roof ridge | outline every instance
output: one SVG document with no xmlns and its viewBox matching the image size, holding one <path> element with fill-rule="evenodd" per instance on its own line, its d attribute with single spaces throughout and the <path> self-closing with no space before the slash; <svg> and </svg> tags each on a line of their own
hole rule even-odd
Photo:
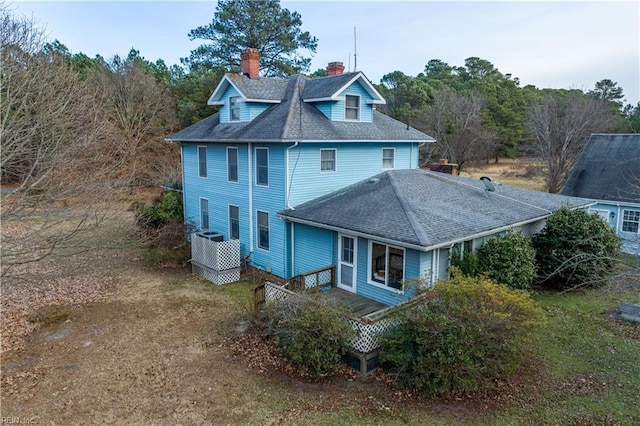
<svg viewBox="0 0 640 426">
<path fill-rule="evenodd" d="M 467 187 L 472 188 L 477 191 L 483 192 L 487 193 L 488 191 L 463 182 L 458 181 L 453 179 L 448 179 L 444 176 L 440 176 L 436 175 L 437 172 L 424 171 L 425 173 L 433 177 L 433 178 Z M 508 196 L 495 192 L 491 192 L 492 196 L 507 199 L 512 201 L 518 203 L 540 210 L 547 213 L 552 213 L 552 211 L 543 208 Z M 513 187 L 512 188 L 519 189 L 521 188 Z"/>
<path fill-rule="evenodd" d="M 410 203 L 405 198 L 403 193 L 399 190 L 398 183 L 392 170 L 385 173 L 387 173 L 391 187 L 398 200 L 399 203 L 407 218 L 421 245 L 427 246 L 430 242 L 430 239 L 413 211 L 410 207 Z"/>
<path fill-rule="evenodd" d="M 289 102 L 290 103 L 284 123 L 283 130 L 282 128 L 281 138 L 285 139 L 286 134 L 292 121 L 296 102 L 299 104 L 299 112 L 301 115 L 301 102 L 300 102 L 305 84 L 306 81 L 302 74 L 297 74 L 292 76 L 289 84 L 295 84 Z M 302 134 L 300 134 L 300 140 L 302 140 Z"/>
</svg>

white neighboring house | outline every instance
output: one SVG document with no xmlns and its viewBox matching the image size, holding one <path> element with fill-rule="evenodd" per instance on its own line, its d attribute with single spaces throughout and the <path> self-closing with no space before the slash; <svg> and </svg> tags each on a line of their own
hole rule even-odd
<svg viewBox="0 0 640 426">
<path fill-rule="evenodd" d="M 592 134 L 571 173 L 561 193 L 565 195 L 593 199 L 598 203 L 590 207 L 589 211 L 596 213 L 612 227 L 616 229 L 616 233 L 623 240 L 622 251 L 629 254 L 640 255 L 640 134 Z"/>
</svg>

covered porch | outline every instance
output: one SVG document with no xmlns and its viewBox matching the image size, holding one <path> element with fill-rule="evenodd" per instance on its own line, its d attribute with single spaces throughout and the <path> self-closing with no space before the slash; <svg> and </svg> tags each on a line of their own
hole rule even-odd
<svg viewBox="0 0 640 426">
<path fill-rule="evenodd" d="M 281 300 L 287 294 L 292 294 L 305 291 L 310 293 L 317 292 L 321 292 L 339 305 L 346 307 L 351 313 L 351 318 L 364 318 L 383 311 L 387 310 L 389 306 L 374 300 L 337 287 L 335 279 L 335 266 L 329 266 L 295 276 L 285 283 L 281 285 L 277 285 L 273 283 L 267 282 L 257 286 L 254 290 L 254 308 L 257 313 L 263 307 L 266 302 L 273 300 Z"/>
<path fill-rule="evenodd" d="M 335 284 L 335 268 L 331 266 L 296 276 L 281 286 L 268 281 L 254 287 L 254 308 L 257 314 L 266 303 L 279 301 L 303 292 L 310 297 L 321 292 L 339 304 L 347 307 L 351 313 L 346 319 L 358 334 L 349 342 L 352 349 L 346 359 L 347 363 L 357 370 L 364 376 L 377 367 L 377 358 L 379 346 L 378 336 L 387 329 L 395 325 L 397 320 L 390 314 L 401 308 L 405 303 L 393 306 L 388 306 L 379 302 L 339 288 Z"/>
</svg>

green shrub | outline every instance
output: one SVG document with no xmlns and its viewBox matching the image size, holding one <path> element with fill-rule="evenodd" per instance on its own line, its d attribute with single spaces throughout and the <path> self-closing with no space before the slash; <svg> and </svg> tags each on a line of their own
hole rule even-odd
<svg viewBox="0 0 640 426">
<path fill-rule="evenodd" d="M 159 199 L 152 205 L 146 205 L 141 202 L 134 202 L 130 208 L 134 211 L 138 238 L 147 249 L 146 254 L 147 259 L 153 266 L 183 266 L 190 257 L 190 246 L 185 238 L 192 228 L 184 223 L 182 198 L 180 193 L 175 191 L 164 191 Z"/>
<path fill-rule="evenodd" d="M 136 203 L 133 206 L 136 216 L 136 225 L 142 229 L 156 229 L 160 228 L 168 223 L 178 220 L 182 222 L 183 218 L 183 207 L 181 193 L 174 191 L 164 191 L 161 195 L 160 200 L 151 206 L 146 206 Z"/>
<path fill-rule="evenodd" d="M 589 213 L 583 210 L 572 210 L 566 207 L 555 212 L 548 218 L 544 229 L 533 238 L 539 279 L 545 285 L 561 289 L 566 289 L 582 286 L 594 286 L 605 282 L 607 275 L 611 272 L 620 253 L 620 239 L 615 235 L 615 230 L 602 221 L 597 215 Z"/>
<path fill-rule="evenodd" d="M 477 251 L 477 260 L 478 270 L 485 273 L 491 278 L 500 283 L 507 285 L 512 288 L 521 289 L 526 289 L 530 288 L 536 273 L 535 260 L 535 252 L 532 246 L 530 238 L 524 235 L 520 232 L 509 231 L 503 235 L 491 238 Z"/>
<path fill-rule="evenodd" d="M 300 295 L 291 296 L 284 300 L 267 306 L 265 310 L 269 322 L 267 333 L 277 337 L 277 346 L 279 354 L 306 373 L 315 378 L 334 372 L 340 365 L 342 356 L 349 350 L 349 342 L 355 335 L 354 329 L 346 319 L 348 312 L 337 306 L 321 294 L 316 294 L 311 297 Z"/>
<path fill-rule="evenodd" d="M 381 364 L 395 377 L 397 385 L 413 387 L 424 396 L 439 394 L 465 394 L 489 387 L 497 378 L 505 378 L 513 373 L 523 358 L 523 354 L 538 329 L 544 325 L 544 314 L 527 292 L 508 288 L 485 277 L 468 277 L 458 274 L 449 281 L 441 281 L 423 295 L 419 305 L 403 312 L 398 325 L 381 335 Z"/>
<path fill-rule="evenodd" d="M 478 262 L 478 258 L 475 252 L 469 251 L 465 251 L 463 255 L 459 247 L 455 246 L 452 250 L 451 255 L 451 266 L 456 268 L 460 272 L 465 275 L 470 276 L 477 276 L 480 272 Z"/>
</svg>

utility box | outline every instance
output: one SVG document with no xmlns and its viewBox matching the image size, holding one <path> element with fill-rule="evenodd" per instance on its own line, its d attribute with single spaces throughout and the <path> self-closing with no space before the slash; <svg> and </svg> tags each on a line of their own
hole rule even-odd
<svg viewBox="0 0 640 426">
<path fill-rule="evenodd" d="M 238 281 L 240 277 L 241 256 L 240 255 L 240 240 L 231 240 L 225 241 L 222 234 L 215 232 L 201 232 L 192 234 L 191 239 L 191 256 L 192 272 L 199 275 L 217 285 Z"/>
</svg>

